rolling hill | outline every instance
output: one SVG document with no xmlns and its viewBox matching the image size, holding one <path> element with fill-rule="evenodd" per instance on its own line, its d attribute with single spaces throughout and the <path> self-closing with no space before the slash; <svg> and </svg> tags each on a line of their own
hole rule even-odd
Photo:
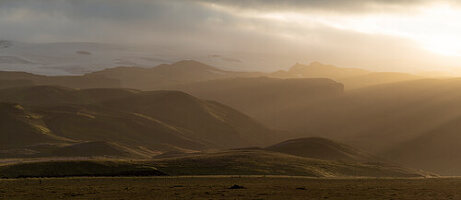
<svg viewBox="0 0 461 200">
<path fill-rule="evenodd" d="M 0 88 L 15 87 L 19 86 L 42 85 L 55 85 L 64 87 L 77 88 L 120 88 L 121 85 L 119 80 L 103 77 L 99 77 L 75 76 L 50 76 L 38 75 L 24 72 L 6 71 L 0 71 Z"/>
<path fill-rule="evenodd" d="M 50 86 L 44 85 L 42 86 L 35 86 L 17 87 L 2 89 L 0 89 L 0 101 L 5 102 L 13 102 L 29 106 L 51 106 L 75 104 L 84 105 L 97 103 L 112 99 L 121 98 L 138 93 L 140 91 L 128 89 L 107 88 L 85 89 L 81 90 L 77 89 L 68 88 L 60 86 Z"/>
<path fill-rule="evenodd" d="M 0 89 L 3 89 L 13 87 L 18 87 L 33 86 L 34 84 L 34 82 L 30 80 L 26 80 L 16 79 L 14 80 L 0 80 Z"/>
<path fill-rule="evenodd" d="M 100 141 L 94 141 L 92 142 L 84 142 L 61 146 L 45 147 L 49 149 L 46 149 L 39 145 L 30 147 L 32 149 L 40 151 L 40 154 L 36 157 L 102 157 L 125 158 L 142 158 L 144 155 L 138 153 L 126 147 L 113 143 L 106 142 Z"/>
<path fill-rule="evenodd" d="M 171 64 L 164 64 L 151 68 L 129 67 L 123 67 L 113 68 L 87 74 L 85 77 L 102 77 L 119 80 L 121 81 L 121 87 L 138 89 L 143 90 L 148 90 L 169 89 L 174 85 L 210 80 L 226 78 L 256 76 L 263 73 L 241 72 L 235 72 L 222 70 L 193 60 L 184 60 Z"/>
<path fill-rule="evenodd" d="M 0 166 L 0 178 L 18 178 L 65 177 L 89 176 L 93 177 L 98 176 L 161 176 L 165 175 L 164 173 L 159 171 L 154 167 L 144 164 L 145 165 L 123 161 L 116 161 L 104 160 L 100 161 L 86 160 L 78 160 L 74 161 L 59 161 L 37 162 L 21 163 L 17 164 Z"/>
<path fill-rule="evenodd" d="M 142 155 L 149 157 L 163 152 L 181 149 L 192 150 L 199 150 L 211 148 L 226 148 L 265 144 L 274 140 L 274 131 L 267 129 L 249 117 L 231 108 L 216 102 L 205 101 L 184 93 L 175 91 L 161 91 L 145 92 L 123 89 L 96 89 L 80 90 L 50 86 L 35 86 L 28 88 L 12 88 L 3 90 L 2 100 L 17 100 L 24 104 L 6 104 L 2 110 L 2 126 L 7 132 L 2 133 L 5 149 L 9 144 L 16 145 L 2 152 L 3 157 L 19 152 L 15 155 L 21 157 L 28 156 L 59 155 L 68 149 L 80 147 L 84 144 L 95 149 L 94 155 L 106 155 L 103 151 L 109 148 L 115 151 L 113 144 L 128 149 L 131 154 Z M 51 142 L 56 147 L 50 147 L 44 151 L 37 150 L 37 146 Z M 85 143 L 85 142 L 103 141 L 109 143 Z M 70 144 L 75 145 L 64 148 L 60 147 Z M 50 148 L 58 150 L 50 152 Z"/>
<path fill-rule="evenodd" d="M 48 76 L 38 75 L 22 72 L 16 72 L 6 71 L 0 72 L 0 88 L 10 87 L 17 85 L 23 85 L 27 83 L 19 83 L 26 81 L 30 84 L 37 85 L 55 85 L 73 88 L 131 88 L 141 90 L 165 90 L 174 89 L 188 84 L 213 80 L 217 80 L 237 78 L 249 78 L 268 77 L 286 79 L 317 78 L 331 79 L 336 81 L 342 83 L 347 90 L 362 88 L 375 85 L 422 79 L 423 77 L 410 74 L 393 72 L 375 72 L 354 68 L 343 68 L 330 65 L 325 65 L 318 62 L 314 62 L 308 65 L 296 64 L 286 71 L 283 70 L 271 73 L 258 72 L 228 71 L 224 70 L 193 60 L 183 60 L 170 64 L 162 64 L 152 67 L 141 67 L 134 65 L 130 67 L 124 66 L 104 69 L 100 71 L 90 72 L 82 75 L 70 76 Z M 10 81 L 18 81 L 15 85 Z"/>
<path fill-rule="evenodd" d="M 459 154 L 458 148 L 461 144 L 457 135 L 460 128 L 459 118 L 461 114 L 461 96 L 459 92 L 461 88 L 461 79 L 425 79 L 396 83 L 379 85 L 345 92 L 344 94 L 320 101 L 313 102 L 278 114 L 284 118 L 278 119 L 277 128 L 295 132 L 298 137 L 316 136 L 329 138 L 340 141 L 385 157 L 390 160 L 406 164 L 410 167 L 414 167 L 449 175 L 459 174 L 458 168 L 461 164 L 457 158 Z"/>
<path fill-rule="evenodd" d="M 460 116 L 428 131 L 413 139 L 408 140 L 397 145 L 393 148 L 386 152 L 382 153 L 382 156 L 393 160 L 409 167 L 417 167 L 436 172 L 442 175 L 447 175 L 452 176 L 461 174 L 460 168 L 461 164 L 460 154 L 461 148 L 461 134 L 460 136 L 459 131 L 461 120 Z"/>
<path fill-rule="evenodd" d="M 356 163 L 322 160 L 296 156 L 276 152 L 260 150 L 228 150 L 208 153 L 199 153 L 187 155 L 181 157 L 157 159 L 137 161 L 111 160 L 39 160 L 14 163 L 0 165 L 0 177 L 9 178 L 34 177 L 57 177 L 80 176 L 147 176 L 170 175 L 176 176 L 193 175 L 278 175 L 320 177 L 418 177 L 438 176 L 437 175 L 423 171 L 404 168 L 398 166 L 381 163 Z"/>
<path fill-rule="evenodd" d="M 0 150 L 4 151 L 6 149 L 19 147 L 29 145 L 40 143 L 50 143 L 57 142 L 63 139 L 53 134 L 46 126 L 45 122 L 43 121 L 42 116 L 28 111 L 24 109 L 21 105 L 12 103 L 0 103 L 0 125 L 1 129 L 0 140 Z"/>
<path fill-rule="evenodd" d="M 206 81 L 180 85 L 176 89 L 187 92 L 195 96 L 205 99 L 209 99 L 223 103 L 239 110 L 262 122 L 267 126 L 277 128 L 278 123 L 282 122 L 284 117 L 281 113 L 319 101 L 337 96 L 343 94 L 343 85 L 332 80 L 319 78 L 287 79 L 270 78 L 266 77 L 258 77 L 256 78 L 236 78 Z"/>
<path fill-rule="evenodd" d="M 315 137 L 309 138 L 301 138 L 288 140 L 268 147 L 264 148 L 265 150 L 283 153 L 302 157 L 318 159 L 324 160 L 328 160 L 348 162 L 376 162 L 380 160 L 376 157 L 370 154 L 347 145 L 335 142 L 331 140 L 323 138 Z"/>
<path fill-rule="evenodd" d="M 234 150 L 230 151 L 224 151 L 212 153 L 200 154 L 194 154 L 189 156 L 161 159 L 154 160 L 152 163 L 157 169 L 170 175 L 292 175 L 318 177 L 417 177 L 421 177 L 429 175 L 429 173 L 407 169 L 391 165 L 379 164 L 370 164 L 348 163 L 315 159 L 296 156 L 275 152 L 260 150 Z"/>
</svg>

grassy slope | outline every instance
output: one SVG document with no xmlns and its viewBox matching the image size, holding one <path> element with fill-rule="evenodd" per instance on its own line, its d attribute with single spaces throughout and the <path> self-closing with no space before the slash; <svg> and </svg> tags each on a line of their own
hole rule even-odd
<svg viewBox="0 0 461 200">
<path fill-rule="evenodd" d="M 285 154 L 259 150 L 236 150 L 234 151 L 229 151 L 205 154 L 198 154 L 182 157 L 154 160 L 152 163 L 160 170 L 171 175 L 294 175 L 318 177 L 342 177 L 353 176 L 376 177 L 418 177 L 426 175 L 424 172 L 420 172 L 389 165 L 379 165 L 369 164 L 349 163 L 312 159 Z"/>
<path fill-rule="evenodd" d="M 425 172 L 412 170 L 390 165 L 378 164 L 370 164 L 350 163 L 312 159 L 274 152 L 259 150 L 232 150 L 212 153 L 205 153 L 193 154 L 182 157 L 160 159 L 156 159 L 148 161 L 139 161 L 131 162 L 118 160 L 120 161 L 47 161 L 23 163 L 11 164 L 0 166 L 0 177 L 52 177 L 75 176 L 138 176 L 145 175 L 149 176 L 166 174 L 171 175 L 282 175 L 297 176 L 320 177 L 423 177 L 431 174 Z"/>
<path fill-rule="evenodd" d="M 168 91 L 141 92 L 136 90 L 120 89 L 91 89 L 81 90 L 52 86 L 38 86 L 34 87 L 25 87 L 0 90 L 0 101 L 13 101 L 20 102 L 26 105 L 20 120 L 12 118 L 7 121 L 8 113 L 2 114 L 4 127 L 8 127 L 9 132 L 19 129 L 15 132 L 28 133 L 22 129 L 29 127 L 30 131 L 37 133 L 24 138 L 18 134 L 1 135 L 9 143 L 24 147 L 38 145 L 47 141 L 38 138 L 46 135 L 58 138 L 58 141 L 66 143 L 70 141 L 74 142 L 101 141 L 116 143 L 131 148 L 144 154 L 155 153 L 154 151 L 169 151 L 181 149 L 200 150 L 207 148 L 227 148 L 251 145 L 265 144 L 271 142 L 271 130 L 267 129 L 249 117 L 231 108 L 216 102 L 205 101 L 181 92 Z M 30 138 L 34 141 L 27 142 Z"/>
<path fill-rule="evenodd" d="M 150 176 L 165 175 L 152 166 L 118 161 L 51 161 L 49 162 L 22 163 L 13 165 L 0 166 L 0 177 L 5 178 L 35 177 L 58 177 L 81 176 Z"/>
<path fill-rule="evenodd" d="M 39 143 L 52 142 L 59 142 L 61 138 L 57 137 L 51 133 L 44 123 L 41 116 L 27 111 L 21 105 L 12 103 L 0 103 L 0 125 L 1 129 L 0 140 L 0 149 L 5 149 L 17 147 Z"/>
<path fill-rule="evenodd" d="M 268 147 L 264 148 L 266 150 L 278 152 L 293 155 L 304 157 L 311 158 L 326 160 L 330 160 L 352 162 L 375 162 L 380 160 L 377 157 L 365 152 L 347 145 L 336 142 L 328 139 L 322 138 L 310 137 L 312 138 L 301 138 L 288 140 Z"/>
</svg>

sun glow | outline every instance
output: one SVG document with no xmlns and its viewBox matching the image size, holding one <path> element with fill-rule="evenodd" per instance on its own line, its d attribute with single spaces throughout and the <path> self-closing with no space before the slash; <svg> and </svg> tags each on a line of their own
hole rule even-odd
<svg viewBox="0 0 461 200">
<path fill-rule="evenodd" d="M 417 43 L 421 48 L 431 52 L 446 56 L 461 56 L 461 8 L 448 4 L 431 4 L 416 8 L 410 12 L 381 12 L 373 13 L 345 14 L 314 12 L 288 12 L 284 11 L 258 12 L 251 10 L 236 10 L 231 8 L 219 6 L 215 6 L 212 8 L 231 13 L 235 13 L 241 17 L 270 21 L 272 23 L 279 23 L 293 27 L 288 34 L 286 30 L 273 30 L 281 35 L 302 38 L 303 34 L 312 27 L 321 26 L 367 34 L 384 35 L 408 39 Z"/>
</svg>

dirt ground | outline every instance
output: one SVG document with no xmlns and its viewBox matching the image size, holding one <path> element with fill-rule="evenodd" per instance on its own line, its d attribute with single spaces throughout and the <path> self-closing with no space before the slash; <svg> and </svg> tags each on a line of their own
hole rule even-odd
<svg viewBox="0 0 461 200">
<path fill-rule="evenodd" d="M 216 177 L 138 177 L 116 178 L 77 178 L 13 179 L 0 179 L 0 199 L 121 199 L 131 200 L 136 199 L 259 199 L 350 199 L 356 200 L 365 199 L 407 200 L 406 199 L 418 200 L 435 199 L 433 200 L 461 199 L 461 178 L 398 179 L 322 179 L 295 177 Z M 245 187 L 242 189 L 228 189 L 235 184 Z"/>
</svg>

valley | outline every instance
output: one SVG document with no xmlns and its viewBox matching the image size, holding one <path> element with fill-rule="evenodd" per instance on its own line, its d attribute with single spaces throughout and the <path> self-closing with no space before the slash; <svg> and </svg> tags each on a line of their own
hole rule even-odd
<svg viewBox="0 0 461 200">
<path fill-rule="evenodd" d="M 457 109 L 449 109 L 457 104 L 455 92 L 460 85 L 457 79 L 431 79 L 418 77 L 390 79 L 377 83 L 372 83 L 362 77 L 376 74 L 365 70 L 337 67 L 316 62 L 309 65 L 296 64 L 290 71 L 269 73 L 225 71 L 193 60 L 185 60 L 151 68 L 129 67 L 117 67 L 70 78 L 62 76 L 45 76 L 16 72 L 1 72 L 0 107 L 2 129 L 0 155 L 1 159 L 45 159 L 38 162 L 47 165 L 57 159 L 66 158 L 71 162 L 86 160 L 90 161 L 128 159 L 149 163 L 163 173 L 170 175 L 218 175 L 235 174 L 258 175 L 294 175 L 318 177 L 351 177 L 358 176 L 381 177 L 420 177 L 457 174 L 458 160 L 440 158 L 439 153 L 454 155 L 458 144 L 452 131 L 457 130 L 456 118 L 461 114 Z M 349 89 L 352 76 L 363 81 L 363 85 L 356 89 Z M 424 153 L 419 148 L 423 145 L 437 150 Z M 438 162 L 424 162 L 426 156 L 439 158 Z M 451 144 L 446 148 L 439 148 L 440 143 Z M 13 167 L 22 163 L 14 162 L 7 164 Z M 439 140 L 423 139 L 439 136 Z M 223 167 L 224 163 L 231 164 L 229 168 Z M 400 99 L 392 98 L 397 93 Z M 288 163 L 283 166 L 277 163 Z"/>
</svg>

